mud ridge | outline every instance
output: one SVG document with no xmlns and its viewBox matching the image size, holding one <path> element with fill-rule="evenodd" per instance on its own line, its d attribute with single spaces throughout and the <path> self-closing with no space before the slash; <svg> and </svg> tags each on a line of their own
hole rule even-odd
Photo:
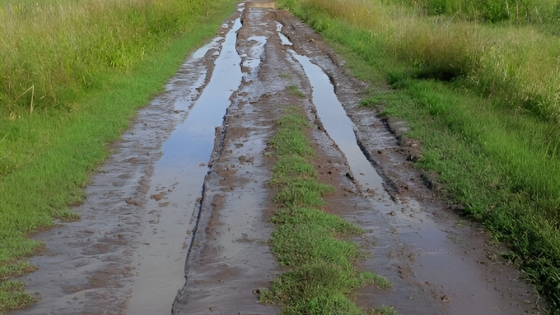
<svg viewBox="0 0 560 315">
<path fill-rule="evenodd" d="M 208 165 L 209 169 L 207 174 L 204 179 L 201 192 L 201 196 L 196 205 L 194 220 L 194 224 L 192 232 L 192 237 L 190 242 L 185 260 L 185 285 L 180 289 L 178 291 L 172 304 L 171 313 L 176 315 L 178 308 L 178 301 L 181 294 L 189 279 L 188 278 L 189 264 L 187 263 L 190 259 L 194 244 L 200 242 L 197 236 L 199 232 L 200 223 L 202 215 L 202 206 L 208 197 L 206 193 L 207 191 L 207 186 L 209 182 L 209 177 L 213 170 L 212 167 L 214 163 L 221 154 L 224 146 L 224 143 L 227 130 L 227 118 L 229 109 L 227 109 L 223 119 L 222 127 L 216 127 L 216 133 L 214 147 L 210 161 Z M 204 223 L 208 222 L 208 218 L 206 215 L 203 219 Z M 205 224 L 201 225 L 205 227 Z"/>
<path fill-rule="evenodd" d="M 355 131 L 356 141 L 359 147 L 366 158 L 372 165 L 376 170 L 379 175 L 384 181 L 385 186 L 394 193 L 398 193 L 399 191 L 397 184 L 388 176 L 386 174 L 381 165 L 375 160 L 362 141 Z"/>
</svg>

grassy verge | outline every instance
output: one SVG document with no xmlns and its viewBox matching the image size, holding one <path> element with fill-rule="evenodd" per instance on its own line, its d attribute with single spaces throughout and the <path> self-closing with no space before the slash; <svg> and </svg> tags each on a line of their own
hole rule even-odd
<svg viewBox="0 0 560 315">
<path fill-rule="evenodd" d="M 99 78 L 107 71 L 127 72 L 147 55 L 159 50 L 171 40 L 193 29 L 198 16 L 207 14 L 213 5 L 207 1 L 197 0 L 186 1 L 174 0 L 82 0 L 78 1 L 58 0 L 31 1 L 26 0 L 0 0 L 0 79 L 0 118 L 9 117 L 13 119 L 43 109 L 63 108 L 72 109 L 73 106 L 68 99 L 84 90 L 96 89 L 100 86 Z"/>
<path fill-rule="evenodd" d="M 333 187 L 319 182 L 314 167 L 309 161 L 314 153 L 307 139 L 306 130 L 309 126 L 307 120 L 296 107 L 288 107 L 285 114 L 279 121 L 279 129 L 271 142 L 278 159 L 273 171 L 271 183 L 280 189 L 274 200 L 282 207 L 271 219 L 276 228 L 270 239 L 271 248 L 280 264 L 290 269 L 276 279 L 270 289 L 263 292 L 259 300 L 264 303 L 276 303 L 285 306 L 284 314 L 390 314 L 389 308 L 365 312 L 355 305 L 350 298 L 353 289 L 368 284 L 374 284 L 386 288 L 391 284 L 385 279 L 368 272 L 360 272 L 354 267 L 354 263 L 361 255 L 358 246 L 346 239 L 362 232 L 359 228 L 337 216 L 322 211 L 321 207 L 325 202 L 321 196 L 333 190 Z"/>
<path fill-rule="evenodd" d="M 545 37 L 552 43 L 558 40 L 529 27 L 523 28 L 470 24 L 466 21 L 418 16 L 407 8 L 384 4 L 379 1 L 326 1 L 302 0 L 283 3 L 338 46 L 357 76 L 378 84 L 389 83 L 393 89 L 372 94 L 363 104 L 381 109 L 384 115 L 398 117 L 407 121 L 412 129 L 406 136 L 420 139 L 424 149 L 424 156 L 417 166 L 436 171 L 443 188 L 457 202 L 464 206 L 463 214 L 483 223 L 496 239 L 508 243 L 513 251 L 505 256 L 520 263 L 528 279 L 548 302 L 551 314 L 560 314 L 560 172 L 558 122 L 552 112 L 556 111 L 555 91 L 549 89 L 552 79 L 550 69 L 556 68 L 556 61 L 549 60 L 546 46 L 532 46 Z M 518 37 L 509 43 L 500 38 L 506 33 L 508 38 Z M 524 58 L 538 61 L 533 65 L 523 63 Z M 490 46 L 480 45 L 484 41 L 493 42 Z M 517 49 L 516 56 L 512 57 L 509 52 Z M 527 38 L 528 34 L 535 34 L 534 39 Z M 543 58 L 532 59 L 539 53 Z M 526 92 L 532 95 L 520 96 Z"/>
<path fill-rule="evenodd" d="M 23 307 L 34 301 L 35 297 L 25 293 L 23 284 L 12 279 L 35 269 L 22 259 L 34 253 L 41 244 L 27 238 L 27 234 L 39 228 L 51 226 L 53 218 L 66 219 L 75 219 L 76 215 L 68 209 L 68 204 L 77 203 L 84 197 L 83 189 L 87 183 L 89 176 L 108 154 L 107 144 L 118 137 L 126 128 L 136 109 L 148 103 L 183 61 L 187 52 L 197 46 L 203 39 L 213 35 L 220 24 L 233 10 L 233 0 L 220 0 L 200 11 L 194 10 L 187 17 L 191 20 L 183 25 L 182 31 L 169 36 L 156 47 L 133 62 L 126 69 L 104 70 L 96 73 L 96 88 L 75 91 L 71 96 L 62 95 L 59 99 L 66 106 L 40 108 L 31 114 L 23 114 L 16 110 L 17 114 L 0 117 L 0 217 L 0 313 Z M 0 99 L 2 111 L 6 109 L 6 99 Z"/>
</svg>

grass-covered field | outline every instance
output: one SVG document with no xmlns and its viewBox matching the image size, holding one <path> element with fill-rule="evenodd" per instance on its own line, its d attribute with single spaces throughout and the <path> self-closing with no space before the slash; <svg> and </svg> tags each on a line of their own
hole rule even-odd
<svg viewBox="0 0 560 315">
<path fill-rule="evenodd" d="M 271 219 L 277 229 L 271 234 L 270 245 L 280 265 L 290 268 L 276 279 L 270 289 L 263 292 L 260 297 L 261 303 L 274 303 L 284 306 L 284 314 L 345 314 L 349 315 L 382 314 L 386 315 L 395 314 L 390 307 L 384 307 L 374 310 L 363 310 L 356 306 L 349 296 L 352 290 L 367 284 L 373 284 L 383 287 L 389 287 L 390 283 L 386 279 L 371 273 L 358 271 L 354 265 L 361 254 L 358 245 L 348 240 L 350 236 L 362 233 L 360 229 L 349 222 L 337 216 L 324 212 L 321 208 L 325 203 L 321 195 L 333 191 L 333 187 L 317 181 L 317 173 L 311 161 L 314 152 L 307 137 L 309 126 L 307 119 L 297 106 L 286 107 L 286 112 L 278 122 L 279 128 L 271 143 L 277 158 L 270 183 L 279 189 L 274 201 L 281 207 Z"/>
<path fill-rule="evenodd" d="M 443 188 L 455 202 L 464 205 L 463 214 L 483 223 L 496 239 L 508 243 L 512 251 L 506 257 L 520 264 L 529 280 L 549 303 L 551 314 L 560 314 L 560 81 L 560 41 L 554 32 L 559 6 L 551 1 L 518 2 L 528 4 L 531 12 L 538 11 L 543 20 L 527 15 L 522 20 L 511 14 L 513 0 L 509 2 L 510 16 L 502 17 L 499 22 L 485 14 L 484 7 L 466 10 L 491 1 L 440 1 L 434 0 L 416 1 L 420 6 L 411 6 L 412 1 L 356 0 L 283 0 L 282 5 L 301 17 L 336 45 L 358 77 L 392 89 L 372 89 L 372 94 L 363 104 L 381 109 L 383 114 L 403 118 L 412 127 L 407 136 L 421 139 L 425 156 L 417 163 L 418 167 L 436 171 Z M 431 5 L 446 3 L 445 10 L 434 11 Z M 546 11 L 543 7 L 552 5 L 553 9 Z"/>
<path fill-rule="evenodd" d="M 35 269 L 24 260 L 39 248 L 40 244 L 27 238 L 28 233 L 51 224 L 53 218 L 66 220 L 76 218 L 68 209 L 68 205 L 79 202 L 84 196 L 83 188 L 87 183 L 89 175 L 107 155 L 107 144 L 118 137 L 127 126 L 136 109 L 147 104 L 152 97 L 161 90 L 166 80 L 173 75 L 189 51 L 199 45 L 203 39 L 214 34 L 218 26 L 233 10 L 233 1 L 175 0 L 50 0 L 46 1 L 0 0 L 0 267 L 0 313 L 22 307 L 34 301 L 34 297 L 25 293 L 23 284 L 12 279 Z"/>
<path fill-rule="evenodd" d="M 450 15 L 455 15 L 472 20 L 479 20 L 493 22 L 511 21 L 517 24 L 546 23 L 554 23 L 560 16 L 560 9 L 558 1 L 554 0 L 385 0 L 385 3 L 401 4 L 405 4 L 418 7 L 422 9 L 427 13 L 433 15 L 445 14 Z"/>
</svg>

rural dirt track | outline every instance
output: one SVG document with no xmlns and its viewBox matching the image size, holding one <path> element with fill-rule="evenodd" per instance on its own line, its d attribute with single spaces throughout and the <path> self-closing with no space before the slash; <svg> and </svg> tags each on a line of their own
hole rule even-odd
<svg viewBox="0 0 560 315">
<path fill-rule="evenodd" d="M 429 174 L 421 174 L 413 169 L 410 162 L 422 156 L 417 142 L 399 140 L 406 125 L 392 119 L 380 119 L 372 110 L 358 107 L 367 85 L 350 77 L 342 59 L 311 29 L 287 12 L 273 9 L 275 4 L 261 1 L 247 1 L 223 24 L 218 37 L 189 57 L 163 93 L 139 113 L 133 125 L 112 148 L 114 152 L 90 182 L 87 199 L 74 210 L 83 217 L 79 222 L 66 223 L 33 236 L 46 244 L 43 253 L 31 260 L 40 270 L 23 278 L 30 292 L 36 292 L 41 298 L 37 304 L 12 314 L 281 314 L 281 307 L 257 304 L 256 290 L 267 287 L 280 272 L 267 243 L 272 227 L 268 221 L 274 210 L 274 188 L 267 185 L 272 165 L 267 146 L 285 106 L 296 104 L 302 107 L 313 127 L 311 134 L 317 154 L 314 163 L 322 181 L 335 186 L 336 192 L 326 196 L 329 205 L 324 210 L 340 215 L 365 229 L 367 233 L 358 240 L 370 254 L 361 267 L 387 277 L 394 284 L 392 289 L 363 288 L 356 295 L 357 304 L 369 308 L 382 305 L 394 306 L 399 314 L 538 314 L 541 307 L 533 289 L 521 280 L 521 273 L 500 258 L 503 249 L 489 243 L 488 235 L 479 227 L 461 224 L 460 219 L 432 186 Z M 289 86 L 296 87 L 308 97 L 300 98 Z"/>
</svg>

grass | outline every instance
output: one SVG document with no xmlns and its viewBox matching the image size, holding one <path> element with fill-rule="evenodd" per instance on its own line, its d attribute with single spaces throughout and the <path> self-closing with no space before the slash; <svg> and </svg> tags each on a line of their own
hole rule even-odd
<svg viewBox="0 0 560 315">
<path fill-rule="evenodd" d="M 352 302 L 351 297 L 353 290 L 367 284 L 373 284 L 383 287 L 390 287 L 390 283 L 385 279 L 370 272 L 360 272 L 353 265 L 363 255 L 360 251 L 358 245 L 347 240 L 352 236 L 359 235 L 363 231 L 340 217 L 324 212 L 321 208 L 325 203 L 322 196 L 327 193 L 333 191 L 333 187 L 317 181 L 317 173 L 310 161 L 314 153 L 307 138 L 308 121 L 298 107 L 286 107 L 286 113 L 278 120 L 279 130 L 270 143 L 278 160 L 274 168 L 270 183 L 278 187 L 279 191 L 274 200 L 280 207 L 271 220 L 277 226 L 270 239 L 270 245 L 279 263 L 290 268 L 277 278 L 269 289 L 263 291 L 260 297 L 260 303 L 274 303 L 284 306 L 284 314 L 393 314 L 374 311 L 368 312 L 361 309 Z"/>
<path fill-rule="evenodd" d="M 558 2 L 554 0 L 507 0 L 505 1 L 497 0 L 398 0 L 388 0 L 389 3 L 404 3 L 408 5 L 416 7 L 432 15 L 439 15 L 443 14 L 456 15 L 473 20 L 478 20 L 492 22 L 510 21 L 516 23 L 553 23 L 559 18 L 558 6 Z"/>
<path fill-rule="evenodd" d="M 4 78 L 0 93 L 0 213 L 0 313 L 21 308 L 34 301 L 35 297 L 25 293 L 23 284 L 13 278 L 34 270 L 24 259 L 34 254 L 41 244 L 28 238 L 28 234 L 38 229 L 50 226 L 53 219 L 73 220 L 78 218 L 67 206 L 81 202 L 89 177 L 108 154 L 107 145 L 124 131 L 138 108 L 148 103 L 184 60 L 186 53 L 197 46 L 205 38 L 214 35 L 217 27 L 234 10 L 232 1 L 224 0 L 209 4 L 204 1 L 173 3 L 178 1 L 75 1 L 62 2 L 53 0 L 39 4 L 26 2 L 8 4 L 0 1 L 0 48 L 0 77 Z M 146 19 L 166 16 L 174 7 L 182 17 L 169 27 L 159 23 L 160 30 L 152 30 L 147 33 L 129 33 L 130 29 L 146 27 Z M 116 40 L 123 54 L 114 53 L 127 60 L 123 65 L 101 56 L 76 55 L 78 51 L 103 54 L 112 47 L 111 40 Z M 85 81 L 72 81 L 70 73 L 88 76 Z M 36 86 L 34 90 L 16 100 L 28 86 Z M 75 45 L 66 60 L 68 40 Z M 140 19 L 137 24 L 129 25 L 131 16 Z M 127 49 L 144 52 L 127 56 Z M 105 38 L 92 40 L 86 33 Z M 34 93 L 32 111 L 30 94 Z M 133 37 L 135 43 L 125 42 Z M 146 11 L 139 11 L 139 7 L 146 7 Z M 8 8 L 21 10 L 8 12 Z M 81 86 L 78 82 L 91 82 Z"/>
<path fill-rule="evenodd" d="M 330 40 L 347 59 L 356 76 L 379 85 L 389 85 L 391 90 L 377 89 L 362 104 L 377 108 L 383 115 L 398 117 L 407 121 L 411 128 L 406 136 L 420 139 L 424 156 L 416 165 L 421 168 L 436 171 L 443 188 L 452 201 L 465 206 L 462 214 L 480 222 L 491 232 L 495 239 L 508 243 L 512 251 L 506 258 L 514 260 L 523 268 L 526 277 L 546 300 L 551 314 L 560 314 L 560 152 L 557 53 L 558 38 L 531 25 L 521 27 L 504 24 L 483 24 L 455 17 L 426 15 L 407 6 L 388 4 L 384 1 L 286 0 L 281 3 L 301 17 Z"/>
<path fill-rule="evenodd" d="M 108 71 L 127 72 L 147 55 L 159 50 L 175 37 L 192 29 L 198 16 L 207 14 L 213 6 L 206 1 L 196 0 L 187 2 L 176 0 L 79 0 L 17 1 L 0 0 L 0 79 L 0 103 L 0 117 L 16 119 L 31 114 L 36 110 L 58 108 L 74 109 L 70 98 L 84 90 L 100 88 L 100 78 Z"/>
<path fill-rule="evenodd" d="M 292 86 L 288 86 L 288 88 L 289 92 L 293 95 L 301 98 L 305 98 L 306 96 L 303 92 L 299 90 L 297 86 L 291 85 Z"/>
<path fill-rule="evenodd" d="M 358 49 L 367 49 L 374 44 L 378 50 L 378 54 L 366 58 L 370 60 L 381 54 L 407 65 L 414 76 L 450 81 L 459 77 L 464 78 L 463 83 L 483 97 L 490 97 L 500 100 L 500 105 L 512 110 L 520 109 L 556 124 L 560 123 L 560 92 L 557 88 L 560 84 L 560 73 L 557 69 L 560 43 L 555 36 L 539 31 L 540 28 L 530 25 L 523 27 L 474 23 L 454 17 L 440 16 L 431 17 L 405 6 L 383 4 L 381 0 L 306 0 L 296 1 L 310 9 L 300 10 L 295 6 L 295 0 L 284 0 L 285 5 L 290 6 L 320 32 L 332 28 L 333 23 L 338 23 L 355 28 L 353 37 L 343 38 L 344 34 L 337 32 L 338 40 L 347 42 L 354 41 Z M 558 140 L 560 134 L 554 134 Z"/>
</svg>

